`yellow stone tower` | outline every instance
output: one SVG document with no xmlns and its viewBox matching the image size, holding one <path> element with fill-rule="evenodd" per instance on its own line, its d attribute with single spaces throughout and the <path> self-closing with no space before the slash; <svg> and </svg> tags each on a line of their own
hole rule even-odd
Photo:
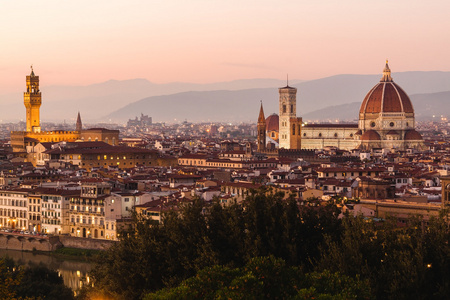
<svg viewBox="0 0 450 300">
<path fill-rule="evenodd" d="M 41 97 L 41 93 L 39 89 L 39 76 L 35 76 L 32 66 L 31 67 L 31 74 L 28 76 L 26 76 L 26 86 L 27 90 L 24 93 L 24 104 L 26 108 L 26 132 L 32 132 L 38 133 L 41 131 L 40 122 L 40 115 Z"/>
</svg>

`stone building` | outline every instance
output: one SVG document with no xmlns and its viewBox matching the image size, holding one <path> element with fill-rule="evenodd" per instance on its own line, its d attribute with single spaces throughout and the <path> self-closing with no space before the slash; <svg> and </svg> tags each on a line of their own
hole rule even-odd
<svg viewBox="0 0 450 300">
<path fill-rule="evenodd" d="M 111 197 L 111 188 L 108 184 L 99 182 L 94 182 L 92 183 L 83 183 L 81 187 L 81 191 L 79 195 L 70 198 L 69 219 L 70 217 L 69 226 L 69 232 L 71 236 L 82 237 L 90 237 L 96 239 L 105 239 L 105 202 L 107 198 Z"/>
<path fill-rule="evenodd" d="M 374 148 L 393 149 L 405 150 L 409 148 L 422 149 L 424 146 L 422 137 L 415 129 L 415 118 L 413 106 L 408 96 L 393 80 L 391 76 L 391 71 L 386 61 L 386 63 L 381 80 L 368 92 L 363 101 L 360 108 L 358 124 L 308 124 L 303 127 L 302 147 L 306 149 L 319 149 L 329 146 L 333 146 L 347 150 L 358 149 L 370 150 Z"/>
<path fill-rule="evenodd" d="M 27 152 L 27 146 L 34 146 L 41 142 L 75 141 L 80 137 L 80 131 L 65 131 L 61 130 L 53 131 L 41 131 L 40 120 L 40 107 L 42 103 L 42 96 L 39 87 L 39 76 L 35 75 L 32 68 L 30 75 L 26 77 L 26 92 L 24 92 L 24 103 L 26 110 L 26 131 L 15 131 L 11 132 L 11 145 L 14 152 Z"/>
<path fill-rule="evenodd" d="M 322 149 L 329 146 L 345 150 L 361 149 L 368 150 L 376 148 L 405 150 L 409 148 L 424 149 L 423 137 L 415 130 L 415 117 L 413 105 L 407 94 L 393 81 L 388 63 L 386 63 L 381 80 L 369 91 L 363 100 L 360 108 L 358 124 L 302 124 L 299 131 L 295 129 L 301 124 L 301 119 L 295 117 L 296 101 L 296 95 L 297 89 L 288 86 L 279 89 L 280 95 L 280 106 L 278 135 L 279 139 L 279 148 L 294 149 L 301 146 L 301 149 Z M 272 127 L 269 136 L 277 136 L 272 132 L 276 130 Z"/>
<path fill-rule="evenodd" d="M 288 85 L 284 86 L 286 87 L 279 88 L 279 136 L 278 134 L 279 142 L 279 148 L 290 149 L 301 149 L 301 129 L 302 119 L 296 117 L 296 97 L 297 89 Z"/>
<path fill-rule="evenodd" d="M 28 229 L 28 197 L 27 197 L 29 190 L 27 189 L 5 189 L 0 191 L 0 227 L 20 230 L 24 230 Z"/>
<path fill-rule="evenodd" d="M 78 111 L 76 126 L 76 130 L 72 131 L 61 130 L 45 131 L 41 131 L 40 118 L 40 107 L 42 103 L 42 95 L 39 86 L 39 76 L 35 75 L 32 68 L 30 75 L 26 77 L 26 92 L 24 92 L 24 103 L 26 110 L 26 131 L 15 131 L 11 132 L 11 145 L 14 152 L 29 152 L 28 159 L 32 152 L 32 148 L 38 144 L 44 142 L 73 142 L 78 140 L 93 141 L 101 141 L 113 145 L 118 145 L 119 139 L 119 130 L 110 130 L 102 128 L 95 128 L 82 130 L 82 124 L 80 114 Z"/>
</svg>

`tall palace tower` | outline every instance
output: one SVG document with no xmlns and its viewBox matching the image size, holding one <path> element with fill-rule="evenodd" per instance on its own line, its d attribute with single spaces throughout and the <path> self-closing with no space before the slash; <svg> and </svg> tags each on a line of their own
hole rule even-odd
<svg viewBox="0 0 450 300">
<path fill-rule="evenodd" d="M 297 88 L 291 87 L 287 84 L 285 87 L 279 88 L 279 148 L 290 149 L 301 149 L 301 127 L 302 119 L 296 117 L 296 100 Z"/>
<path fill-rule="evenodd" d="M 41 131 L 40 122 L 41 93 L 39 89 L 39 76 L 35 76 L 34 72 L 31 66 L 31 74 L 28 76 L 26 76 L 26 86 L 27 90 L 24 93 L 24 104 L 26 108 L 26 132 L 33 132 L 37 133 Z"/>
</svg>

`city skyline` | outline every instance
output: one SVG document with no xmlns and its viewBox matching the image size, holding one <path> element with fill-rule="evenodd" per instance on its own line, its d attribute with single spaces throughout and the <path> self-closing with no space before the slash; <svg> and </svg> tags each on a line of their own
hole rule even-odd
<svg viewBox="0 0 450 300">
<path fill-rule="evenodd" d="M 329 1 L 316 2 L 292 1 L 248 1 L 244 2 L 192 1 L 188 3 L 181 1 L 160 2 L 156 1 L 79 1 L 73 4 L 54 1 L 35 2 L 27 1 L 3 3 L 1 25 L 2 36 L 6 42 L 0 51 L 4 60 L 0 69 L 0 93 L 23 91 L 23 75 L 28 72 L 31 64 L 43 79 L 42 85 L 88 85 L 113 79 L 120 80 L 143 78 L 155 83 L 180 82 L 207 83 L 252 78 L 285 78 L 287 72 L 292 79 L 308 80 L 340 74 L 379 74 L 380 62 L 389 59 L 396 72 L 413 71 L 450 71 L 450 60 L 446 52 L 450 44 L 442 35 L 450 29 L 450 21 L 445 14 L 450 8 L 450 3 L 443 1 L 424 3 L 420 1 L 380 1 L 369 3 L 350 0 L 337 2 Z"/>
</svg>

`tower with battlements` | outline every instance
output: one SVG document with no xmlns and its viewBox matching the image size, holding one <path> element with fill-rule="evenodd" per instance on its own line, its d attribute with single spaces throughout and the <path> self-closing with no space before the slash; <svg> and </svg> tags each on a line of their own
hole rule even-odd
<svg viewBox="0 0 450 300">
<path fill-rule="evenodd" d="M 41 93 L 39 89 L 39 76 L 35 76 L 34 72 L 32 66 L 30 76 L 26 76 L 26 92 L 24 92 L 24 103 L 26 110 L 26 132 L 35 132 L 37 133 L 41 131 L 40 122 L 40 115 L 41 97 Z"/>
</svg>

